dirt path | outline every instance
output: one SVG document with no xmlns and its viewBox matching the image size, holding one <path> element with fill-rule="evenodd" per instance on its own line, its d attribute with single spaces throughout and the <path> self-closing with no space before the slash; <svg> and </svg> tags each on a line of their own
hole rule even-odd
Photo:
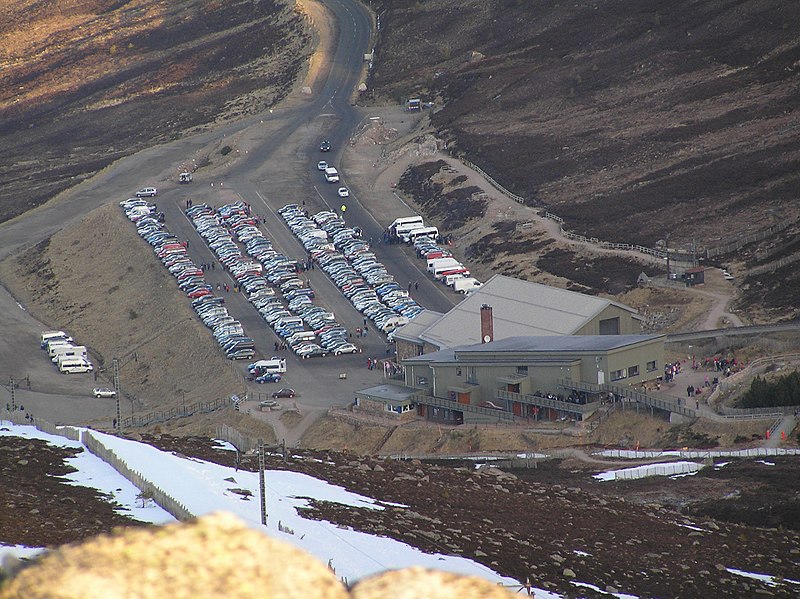
<svg viewBox="0 0 800 599">
<path fill-rule="evenodd" d="M 310 426 L 327 414 L 329 408 L 298 403 L 293 400 L 279 400 L 282 404 L 282 409 L 260 411 L 258 400 L 245 402 L 243 407 L 248 415 L 256 419 L 267 423 L 273 428 L 276 438 L 279 442 L 284 441 L 287 447 L 298 447 L 301 439 Z"/>
<path fill-rule="evenodd" d="M 634 259 L 644 264 L 664 266 L 663 260 L 654 256 L 633 251 L 604 248 L 591 243 L 568 238 L 564 235 L 558 222 L 541 216 L 538 210 L 515 202 L 496 188 L 481 174 L 439 149 L 436 140 L 431 136 L 420 135 L 424 129 L 424 116 L 410 115 L 398 107 L 366 108 L 364 122 L 369 122 L 353 138 L 343 158 L 344 164 L 363 196 L 370 198 L 370 209 L 376 218 L 388 224 L 393 218 L 418 211 L 395 192 L 400 176 L 410 167 L 425 162 L 443 160 L 458 174 L 466 177 L 465 185 L 478 187 L 486 192 L 488 204 L 486 215 L 455 240 L 454 245 L 465 247 L 477 239 L 481 230 L 488 229 L 493 222 L 504 220 L 531 223 L 532 230 L 570 248 L 587 254 L 614 256 Z M 741 319 L 727 309 L 735 294 L 735 287 L 725 280 L 718 269 L 708 269 L 705 286 L 687 288 L 688 292 L 711 300 L 711 309 L 697 320 L 696 328 L 706 330 L 729 326 L 743 326 Z"/>
</svg>

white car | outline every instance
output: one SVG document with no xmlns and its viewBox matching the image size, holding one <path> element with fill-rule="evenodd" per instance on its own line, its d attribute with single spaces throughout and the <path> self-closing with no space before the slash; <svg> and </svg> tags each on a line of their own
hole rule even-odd
<svg viewBox="0 0 800 599">
<path fill-rule="evenodd" d="M 341 187 L 337 189 L 338 196 L 344 198 L 350 196 L 349 191 L 347 187 Z"/>
<path fill-rule="evenodd" d="M 318 170 L 323 171 L 325 171 L 328 167 L 328 163 L 325 161 L 319 161 L 317 165 Z"/>
<path fill-rule="evenodd" d="M 333 351 L 334 355 L 339 355 L 347 353 L 357 353 L 358 349 L 354 344 L 346 343 L 334 348 Z"/>
<path fill-rule="evenodd" d="M 136 197 L 153 197 L 157 195 L 157 189 L 153 187 L 146 187 L 136 192 Z"/>
<path fill-rule="evenodd" d="M 116 394 L 115 390 L 107 388 L 94 388 L 92 394 L 93 392 L 94 397 L 99 398 L 115 398 Z"/>
</svg>

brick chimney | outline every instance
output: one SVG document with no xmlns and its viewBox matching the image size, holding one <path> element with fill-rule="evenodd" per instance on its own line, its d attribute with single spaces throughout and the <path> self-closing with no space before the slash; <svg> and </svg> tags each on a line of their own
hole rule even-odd
<svg viewBox="0 0 800 599">
<path fill-rule="evenodd" d="M 480 309 L 481 329 L 481 342 L 484 343 L 490 342 L 494 340 L 493 321 L 492 307 L 487 304 L 483 304 Z"/>
</svg>

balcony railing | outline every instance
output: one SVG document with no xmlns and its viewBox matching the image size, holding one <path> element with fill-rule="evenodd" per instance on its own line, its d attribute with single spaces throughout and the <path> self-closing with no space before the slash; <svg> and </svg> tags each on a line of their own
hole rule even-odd
<svg viewBox="0 0 800 599">
<path fill-rule="evenodd" d="M 566 401 L 552 399 L 542 396 L 530 394 L 522 394 L 498 389 L 495 392 L 495 397 L 500 400 L 513 401 L 524 404 L 548 408 L 575 414 L 587 415 L 595 411 L 601 406 L 601 402 L 597 401 L 583 404 Z"/>
<path fill-rule="evenodd" d="M 444 408 L 457 411 L 466 412 L 488 416 L 500 420 L 505 420 L 511 422 L 515 420 L 514 414 L 506 411 L 465 404 L 454 401 L 423 394 L 416 393 L 412 395 L 412 400 L 419 404 Z"/>
</svg>

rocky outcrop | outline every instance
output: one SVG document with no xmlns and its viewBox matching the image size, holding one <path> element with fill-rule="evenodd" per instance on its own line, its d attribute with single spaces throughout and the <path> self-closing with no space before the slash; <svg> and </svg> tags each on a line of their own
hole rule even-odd
<svg viewBox="0 0 800 599">
<path fill-rule="evenodd" d="M 65 546 L 48 554 L 20 572 L 0 590 L 0 599 L 76 599 L 99 598 L 198 599 L 224 597 L 228 599 L 298 599 L 312 597 L 323 599 L 375 599 L 389 597 L 440 599 L 500 598 L 510 596 L 506 591 L 482 579 L 414 568 L 373 576 L 358 583 L 350 592 L 330 569 L 299 549 L 250 529 L 232 515 L 219 513 L 192 522 L 145 529 L 120 529 L 114 534 L 98 536 L 84 543 Z"/>
</svg>

